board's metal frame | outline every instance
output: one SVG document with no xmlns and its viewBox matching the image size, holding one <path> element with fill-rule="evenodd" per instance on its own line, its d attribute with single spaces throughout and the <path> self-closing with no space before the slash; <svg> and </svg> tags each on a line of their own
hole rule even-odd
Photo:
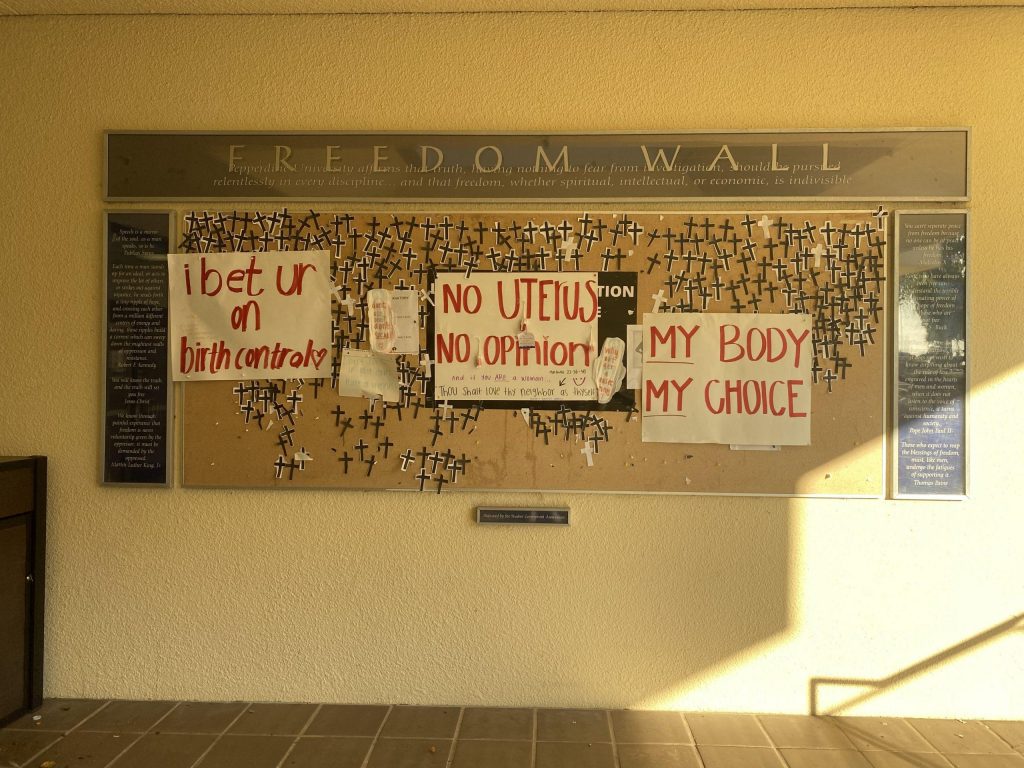
<svg viewBox="0 0 1024 768">
<path fill-rule="evenodd" d="M 583 487 L 571 489 L 521 488 L 455 488 L 445 491 L 463 494 L 478 493 L 537 493 L 552 494 L 684 496 L 692 497 L 709 496 L 767 498 L 873 499 L 878 500 L 886 498 L 888 484 L 890 447 L 887 398 L 891 387 L 889 378 L 890 336 L 892 332 L 891 295 L 887 299 L 882 314 L 885 325 L 881 352 L 883 359 L 879 405 L 881 411 L 879 484 L 875 493 L 770 493 L 714 491 L 647 491 L 643 490 L 597 491 Z M 178 397 L 178 404 L 181 410 L 179 447 L 181 462 L 180 483 L 182 487 L 212 489 L 233 489 L 248 487 L 257 487 L 262 491 L 317 491 L 366 492 L 372 489 L 337 486 L 253 486 L 190 484 L 185 476 L 184 416 L 187 390 L 183 386 Z M 800 208 L 792 210 L 802 213 L 821 215 L 873 215 L 876 211 L 863 208 Z M 435 211 L 434 207 L 418 206 L 414 208 L 387 208 L 387 212 L 399 215 L 416 215 Z M 529 209 L 523 212 L 533 215 L 548 213 L 585 213 L 582 208 L 567 205 L 562 209 Z M 645 214 L 680 215 L 690 212 L 686 208 L 637 211 Z M 887 274 L 892 274 L 892 260 L 891 235 L 887 234 L 886 254 Z M 778 209 L 760 207 L 742 211 L 751 215 L 779 213 Z M 699 213 L 713 215 L 734 214 L 736 210 L 701 209 Z M 420 493 L 417 489 L 382 487 L 373 491 Z M 503 214 L 516 213 L 520 210 L 511 208 L 493 212 Z M 871 200 L 891 214 L 893 210 L 878 200 Z M 174 212 L 180 220 L 185 210 L 179 209 Z M 492 212 L 476 209 L 473 214 Z M 939 212 L 952 212 L 953 209 L 939 209 Z M 178 387 L 190 382 L 175 382 Z M 619 205 L 614 211 L 626 210 Z"/>
<path fill-rule="evenodd" d="M 888 455 L 890 464 L 889 491 L 890 499 L 902 500 L 963 501 L 971 496 L 970 446 L 971 440 L 971 403 L 972 397 L 971 374 L 971 335 L 970 308 L 971 284 L 971 216 L 968 208 L 933 208 L 911 209 L 902 208 L 895 211 L 891 268 L 892 272 L 892 283 L 888 300 L 890 306 L 897 306 L 900 272 L 899 220 L 902 215 L 963 215 L 965 224 L 965 252 L 966 268 L 964 282 L 964 319 L 966 348 L 965 355 L 965 388 L 963 408 L 964 418 L 964 494 L 907 494 L 899 492 L 899 463 L 897 453 L 899 449 L 899 313 L 894 311 L 891 322 L 892 348 L 890 363 L 892 370 L 892 386 L 886 394 L 891 397 L 892 414 Z"/>
<path fill-rule="evenodd" d="M 144 198 L 109 195 L 109 138 L 113 135 L 212 135 L 280 136 L 339 135 L 420 136 L 427 135 L 450 136 L 532 136 L 557 137 L 590 136 L 643 136 L 666 135 L 689 136 L 713 134 L 732 135 L 866 134 L 879 133 L 952 132 L 965 134 L 966 143 L 964 177 L 964 194 L 952 196 L 899 196 L 885 195 L 859 196 L 834 196 L 814 195 L 766 197 L 762 195 L 749 195 L 677 198 L 689 204 L 708 204 L 765 202 L 780 203 L 828 200 L 836 202 L 874 202 L 967 203 L 971 197 L 972 129 L 968 126 L 919 126 L 834 129 L 702 129 L 629 131 L 625 130 L 554 132 L 522 131 L 388 131 L 354 130 L 325 131 L 187 130 L 105 130 L 103 136 L 103 200 L 109 202 L 139 202 Z M 539 195 L 528 198 L 448 197 L 442 199 L 398 198 L 370 198 L 335 194 L 314 196 L 243 198 L 248 205 L 260 202 L 275 203 L 330 202 L 372 205 L 415 205 L 441 208 L 452 205 L 497 205 L 517 207 L 534 203 L 546 205 L 621 204 L 617 198 L 606 195 L 557 198 L 546 198 Z M 144 202 L 214 202 L 218 203 L 241 202 L 228 197 L 214 197 L 146 196 Z M 628 204 L 662 204 L 674 198 L 667 196 L 628 198 Z"/>
<path fill-rule="evenodd" d="M 108 247 L 109 221 L 111 215 L 128 214 L 163 215 L 168 217 L 168 242 L 170 248 L 176 243 L 179 212 L 173 209 L 120 208 L 103 210 L 103 238 L 102 333 L 101 367 L 102 383 L 99 440 L 99 452 L 101 459 L 99 470 L 100 485 L 114 487 L 170 488 L 174 486 L 175 468 L 173 459 L 176 428 L 174 384 L 170 377 L 171 347 L 167 346 L 166 370 L 168 376 L 165 435 L 165 478 L 163 483 L 143 483 L 107 481 L 104 474 L 107 463 L 106 446 L 107 387 L 106 377 L 108 369 L 107 348 L 108 320 L 107 316 L 108 300 L 107 290 L 109 263 Z"/>
</svg>

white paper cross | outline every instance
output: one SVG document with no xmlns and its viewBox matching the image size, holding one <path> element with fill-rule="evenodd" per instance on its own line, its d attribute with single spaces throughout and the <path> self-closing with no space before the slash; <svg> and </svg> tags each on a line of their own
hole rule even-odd
<svg viewBox="0 0 1024 768">
<path fill-rule="evenodd" d="M 814 265 L 816 269 L 820 266 L 821 258 L 825 252 L 825 248 L 821 243 L 817 243 L 811 252 L 815 255 Z"/>
<path fill-rule="evenodd" d="M 586 440 L 584 447 L 580 451 L 580 453 L 586 456 L 587 464 L 589 468 L 594 466 L 593 456 L 594 450 L 591 440 Z"/>
<path fill-rule="evenodd" d="M 652 312 L 657 314 L 660 310 L 661 305 L 665 302 L 666 296 L 665 298 L 663 289 L 660 289 L 658 293 L 651 296 L 655 303 Z"/>
</svg>

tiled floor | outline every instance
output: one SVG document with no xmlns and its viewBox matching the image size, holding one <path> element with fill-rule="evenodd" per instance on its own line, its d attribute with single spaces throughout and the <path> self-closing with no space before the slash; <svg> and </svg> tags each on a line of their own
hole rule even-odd
<svg viewBox="0 0 1024 768">
<path fill-rule="evenodd" d="M 356 768 L 716 768 L 1024 768 L 1024 723 L 886 718 L 817 718 L 797 716 L 628 711 L 387 706 L 50 700 L 36 712 L 0 729 L 0 768 Z"/>
</svg>

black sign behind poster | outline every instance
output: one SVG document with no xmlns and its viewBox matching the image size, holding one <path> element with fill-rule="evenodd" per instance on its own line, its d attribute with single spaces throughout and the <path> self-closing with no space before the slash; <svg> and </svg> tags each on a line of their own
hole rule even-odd
<svg viewBox="0 0 1024 768">
<path fill-rule="evenodd" d="M 167 333 L 168 308 L 167 255 L 169 248 L 170 218 L 169 213 L 108 212 L 106 216 L 105 389 L 103 483 L 169 484 L 169 397 Z"/>
<path fill-rule="evenodd" d="M 962 212 L 944 213 L 901 213 L 898 219 L 898 266 L 897 413 L 898 441 L 896 446 L 897 496 L 962 497 L 967 493 L 966 427 L 967 369 L 966 328 L 967 214 Z"/>
</svg>

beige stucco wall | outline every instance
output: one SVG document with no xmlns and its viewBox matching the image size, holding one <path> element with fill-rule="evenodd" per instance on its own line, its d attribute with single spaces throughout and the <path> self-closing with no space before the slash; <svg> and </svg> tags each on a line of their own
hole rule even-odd
<svg viewBox="0 0 1024 768">
<path fill-rule="evenodd" d="M 886 678 L 1024 611 L 1019 465 L 1022 453 L 1020 292 L 1024 284 L 1020 191 L 1024 162 L 1018 110 L 1024 101 L 1024 12 L 1020 8 L 755 12 L 304 17 L 0 18 L 0 454 L 42 453 L 51 459 L 46 695 L 606 706 L 804 712 L 811 677 Z M 481 530 L 470 523 L 473 505 L 497 496 L 115 489 L 98 485 L 101 388 L 102 130 L 107 129 L 422 129 L 565 130 L 971 125 L 973 136 L 972 499 L 962 503 L 527 494 L 507 500 L 571 504 L 575 525 L 560 531 Z M 1024 717 L 1024 634 L 1017 630 L 953 657 L 846 711 L 927 716 Z M 824 709 L 863 691 L 830 689 L 821 695 Z"/>
</svg>

